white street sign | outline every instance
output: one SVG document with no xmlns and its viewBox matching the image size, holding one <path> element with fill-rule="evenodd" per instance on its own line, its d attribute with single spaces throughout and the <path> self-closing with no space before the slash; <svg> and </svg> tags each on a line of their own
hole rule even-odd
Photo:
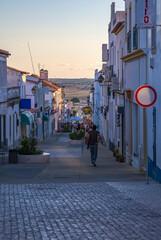
<svg viewBox="0 0 161 240">
<path fill-rule="evenodd" d="M 155 27 L 156 23 L 156 0 L 137 0 L 137 27 L 140 28 L 151 28 Z"/>
</svg>

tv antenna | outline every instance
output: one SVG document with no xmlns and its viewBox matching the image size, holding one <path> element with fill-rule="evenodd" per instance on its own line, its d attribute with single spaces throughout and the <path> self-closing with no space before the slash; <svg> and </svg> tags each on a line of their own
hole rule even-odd
<svg viewBox="0 0 161 240">
<path fill-rule="evenodd" d="M 40 75 L 40 70 L 41 66 L 39 62 L 38 65 L 38 69 Z"/>
<path fill-rule="evenodd" d="M 33 61 L 31 52 L 29 42 L 28 43 L 28 47 L 30 55 L 31 62 L 32 64 L 33 72 L 35 75 L 35 71 Z"/>
</svg>

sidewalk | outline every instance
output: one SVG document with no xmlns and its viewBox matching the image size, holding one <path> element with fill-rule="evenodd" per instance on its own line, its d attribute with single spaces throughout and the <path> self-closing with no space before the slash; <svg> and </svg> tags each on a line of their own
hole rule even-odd
<svg viewBox="0 0 161 240">
<path fill-rule="evenodd" d="M 51 156 L 51 164 L 37 176 L 35 180 L 42 182 L 45 180 L 48 182 L 87 182 L 92 181 L 96 182 L 101 181 L 115 182 L 120 181 L 145 181 L 145 175 L 140 173 L 135 169 L 125 163 L 118 163 L 113 157 L 112 152 L 108 150 L 108 148 L 103 146 L 99 144 L 97 163 L 97 167 L 95 167 L 91 164 L 90 155 L 90 150 L 86 150 L 86 145 L 83 145 L 83 150 L 81 144 L 71 145 L 68 140 L 68 135 L 63 135 L 65 134 L 46 140 L 38 146 L 45 150 L 45 152 L 49 152 Z"/>
<path fill-rule="evenodd" d="M 40 183 L 73 182 L 98 182 L 102 181 L 107 182 L 126 182 L 141 181 L 145 181 L 145 175 L 140 173 L 135 169 L 125 163 L 118 163 L 112 155 L 112 152 L 105 147 L 100 144 L 99 145 L 97 163 L 97 167 L 95 167 L 91 164 L 90 155 L 90 150 L 86 150 L 86 145 L 83 145 L 83 150 L 81 144 L 73 145 L 69 144 L 69 139 L 68 134 L 63 134 L 46 140 L 40 143 L 38 147 L 42 148 L 45 152 L 49 152 L 51 157 L 51 161 L 50 165 L 42 164 L 21 164 L 7 165 L 0 167 L 0 183 Z"/>
</svg>

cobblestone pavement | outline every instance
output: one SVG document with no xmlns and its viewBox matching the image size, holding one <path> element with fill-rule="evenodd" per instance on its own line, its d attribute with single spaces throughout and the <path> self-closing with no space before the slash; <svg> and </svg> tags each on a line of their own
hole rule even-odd
<svg viewBox="0 0 161 240">
<path fill-rule="evenodd" d="M 45 240 L 88 240 L 86 239 L 98 240 L 161 240 L 161 208 L 157 211 L 143 203 L 120 191 L 108 183 L 79 183 L 33 184 L 23 184 L 19 185 L 5 184 L 1 184 L 0 211 L 0 240 L 21 240 L 25 239 L 38 240 L 40 239 Z M 135 187 L 138 185 L 135 182 Z"/>
<path fill-rule="evenodd" d="M 101 146 L 99 148 L 98 164 L 96 168 L 90 165 L 90 154 L 84 147 L 83 154 L 80 146 L 68 145 L 68 136 L 67 135 L 44 141 L 40 146 L 51 153 L 51 165 L 41 164 L 18 164 L 2 166 L 0 170 L 0 240 L 85 240 L 89 239 L 96 240 L 161 240 L 161 185 L 150 179 L 150 185 L 145 184 L 145 176 L 126 164 L 116 162 L 111 153 L 108 149 Z"/>
</svg>

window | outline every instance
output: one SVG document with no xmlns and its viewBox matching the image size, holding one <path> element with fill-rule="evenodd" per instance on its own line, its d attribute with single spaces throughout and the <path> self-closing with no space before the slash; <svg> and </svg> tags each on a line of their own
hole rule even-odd
<svg viewBox="0 0 161 240">
<path fill-rule="evenodd" d="M 125 39 L 127 36 L 127 10 L 126 8 L 125 15 Z"/>
<path fill-rule="evenodd" d="M 129 9 L 129 31 L 131 31 L 131 6 Z"/>
<path fill-rule="evenodd" d="M 130 53 L 131 51 L 131 4 L 130 2 L 129 9 L 129 30 L 127 34 L 127 52 Z"/>
<path fill-rule="evenodd" d="M 133 50 L 139 49 L 138 48 L 138 29 L 136 24 L 133 28 Z"/>
</svg>

